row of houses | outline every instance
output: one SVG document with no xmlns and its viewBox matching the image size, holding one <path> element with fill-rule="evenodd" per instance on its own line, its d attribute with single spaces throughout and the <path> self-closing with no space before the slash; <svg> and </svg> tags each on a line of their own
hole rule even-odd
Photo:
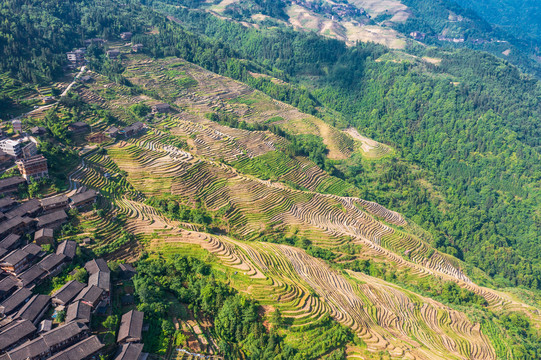
<svg viewBox="0 0 541 360">
<path fill-rule="evenodd" d="M 40 281 L 57 275 L 76 255 L 77 243 L 66 240 L 59 245 L 54 253 L 46 254 L 38 244 L 32 243 L 25 245 L 21 236 L 16 234 L 10 234 L 0 242 L 1 249 L 12 252 L 0 259 L 1 276 L 0 285 L 0 360 L 53 359 L 83 360 L 100 350 L 103 346 L 97 337 L 91 336 L 87 324 L 79 321 L 68 321 L 53 329 L 52 319 L 43 319 L 53 304 L 54 297 L 42 294 L 36 294 L 32 291 Z M 42 205 L 36 198 L 21 205 L 11 198 L 1 198 L 0 207 L 9 216 L 27 214 L 35 214 Z M 51 203 L 50 199 L 44 199 L 43 206 Z"/>
<path fill-rule="evenodd" d="M 145 124 L 139 121 L 138 121 L 122 129 L 112 126 L 105 131 L 105 134 L 112 138 L 122 137 L 126 137 L 126 138 L 134 136 L 141 132 L 145 129 Z M 171 106 L 166 103 L 159 103 L 151 106 L 152 115 L 153 114 L 167 113 L 171 111 Z"/>
<path fill-rule="evenodd" d="M 91 333 L 91 317 L 95 314 L 104 314 L 104 310 L 110 306 L 111 290 L 111 273 L 105 259 L 94 259 L 86 263 L 84 267 L 89 275 L 87 284 L 72 279 L 50 296 L 41 294 L 33 294 L 31 286 L 17 287 L 21 284 L 7 282 L 4 278 L 0 283 L 0 287 L 3 291 L 0 306 L 0 312 L 3 316 L 0 322 L 0 360 L 39 360 L 46 359 L 69 360 L 83 360 L 92 358 L 105 347 L 96 336 Z M 142 336 L 144 313 L 136 310 L 132 310 L 123 314 L 117 336 L 118 347 L 114 356 L 114 360 L 147 360 L 148 354 L 143 352 Z M 73 241 L 65 241 L 58 247 L 55 255 L 64 256 L 72 260 L 76 255 L 77 244 Z M 43 319 L 52 306 L 57 314 L 63 310 L 65 314 L 64 322 L 54 329 L 52 319 Z M 124 278 L 129 278 L 137 272 L 130 264 L 121 264 L 120 269 Z"/>
<path fill-rule="evenodd" d="M 46 359 L 67 360 L 84 360 L 93 359 L 105 348 L 98 337 L 92 334 L 90 326 L 93 314 L 104 314 L 110 305 L 111 291 L 111 273 L 106 261 L 100 258 L 87 261 L 84 266 L 89 276 L 86 284 L 73 280 L 69 281 L 50 296 L 33 293 L 36 284 L 35 279 L 43 279 L 57 275 L 67 263 L 73 261 L 77 253 L 77 243 L 66 239 L 57 247 L 56 252 L 46 255 L 39 245 L 33 243 L 24 245 L 20 235 L 11 234 L 0 242 L 1 249 L 13 250 L 7 261 L 16 263 L 5 267 L 5 257 L 0 264 L 3 274 L 0 281 L 0 360 L 42 360 Z M 148 354 L 142 352 L 143 347 L 141 343 L 144 313 L 133 310 L 122 316 L 117 340 L 119 347 L 114 359 L 147 360 Z M 53 211 L 69 203 L 69 198 L 61 195 L 51 198 L 45 199 L 39 204 L 43 211 Z M 15 200 L 2 198 L 0 202 L 0 209 L 8 212 L 17 211 L 21 206 Z M 53 320 L 45 317 L 53 307 L 55 315 L 65 311 L 65 319 L 59 326 L 53 327 Z M 130 264 L 121 264 L 120 268 L 124 278 L 129 278 L 137 272 Z M 33 211 L 36 204 L 29 206 L 27 201 L 24 212 Z"/>
<path fill-rule="evenodd" d="M 96 292 L 89 279 L 89 286 L 71 280 L 52 296 L 32 293 L 32 287 L 24 286 L 15 290 L 8 290 L 12 294 L 0 303 L 0 311 L 3 317 L 0 321 L 0 360 L 38 360 L 45 359 L 68 360 L 81 360 L 88 359 L 101 350 L 104 346 L 97 336 L 91 334 L 89 326 L 90 316 L 84 316 L 86 307 L 91 308 L 88 304 L 89 292 L 87 288 L 91 288 L 92 292 Z M 52 305 L 58 310 L 63 309 L 71 300 L 64 323 L 53 329 L 53 323 L 51 319 L 42 320 Z M 40 263 L 44 262 L 47 257 L 57 256 L 72 260 L 75 256 L 77 245 L 74 241 L 64 241 L 57 249 L 56 253 L 48 255 Z M 0 281 L 0 288 L 7 290 L 6 280 L 11 278 L 7 277 Z M 99 289 L 97 293 L 101 296 L 107 290 Z M 89 261 L 86 266 L 89 270 L 92 266 Z"/>
<path fill-rule="evenodd" d="M 135 123 L 128 126 L 122 129 L 116 128 L 118 127 L 113 126 L 106 130 L 105 133 L 108 136 L 112 138 L 123 137 L 128 138 L 136 135 L 142 132 L 145 128 L 145 127 L 144 123 L 140 122 L 135 122 Z"/>
</svg>

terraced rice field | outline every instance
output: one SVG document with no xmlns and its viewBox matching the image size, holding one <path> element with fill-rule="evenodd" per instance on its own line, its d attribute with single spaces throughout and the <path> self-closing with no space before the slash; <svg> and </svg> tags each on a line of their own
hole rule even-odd
<svg viewBox="0 0 541 360">
<path fill-rule="evenodd" d="M 358 148 L 359 146 L 364 156 L 370 159 L 379 159 L 383 157 L 392 153 L 392 149 L 387 145 L 380 143 L 361 135 L 355 128 L 350 127 L 343 131 L 349 135 L 359 143 Z"/>
<path fill-rule="evenodd" d="M 275 100 L 264 94 L 234 80 L 217 75 L 180 59 L 173 58 L 166 60 L 152 62 L 145 58 L 133 57 L 129 63 L 125 75 L 134 83 L 156 92 L 163 98 L 169 98 L 171 103 L 184 111 L 178 117 L 199 117 L 210 112 L 223 111 L 236 114 L 241 121 L 262 123 L 274 118 L 283 119 L 274 123 L 295 134 L 311 134 L 321 137 L 329 150 L 328 156 L 332 159 L 343 159 L 349 157 L 353 150 L 353 139 L 332 126 L 313 116 L 299 112 L 296 108 Z M 187 76 L 191 77 L 198 84 L 179 91 L 178 80 Z M 217 127 L 208 122 L 208 126 Z"/>
<path fill-rule="evenodd" d="M 202 200 L 209 209 L 216 211 L 226 206 L 230 209 L 226 215 L 236 234 L 248 239 L 255 239 L 260 232 L 272 224 L 291 229 L 295 228 L 300 234 L 312 236 L 318 234 L 315 241 L 322 246 L 336 246 L 346 242 L 346 236 L 367 247 L 370 251 L 388 258 L 395 262 L 412 266 L 419 272 L 449 277 L 470 283 L 466 275 L 449 259 L 435 251 L 418 238 L 398 229 L 407 224 L 400 215 L 374 203 L 351 197 L 345 197 L 308 191 L 295 190 L 286 185 L 246 175 L 224 164 L 196 157 L 165 147 L 160 143 L 158 134 L 147 134 L 139 138 L 121 142 L 109 149 L 109 155 L 121 170 L 128 172 L 128 179 L 137 192 L 150 196 L 166 192 L 179 196 L 188 203 L 194 203 L 196 199 Z M 409 262 L 398 254 L 408 254 Z"/>
<path fill-rule="evenodd" d="M 271 304 L 275 307 L 279 307 L 283 315 L 293 319 L 293 328 L 311 324 L 327 313 L 340 322 L 354 330 L 371 351 L 385 350 L 398 357 L 424 359 L 443 359 L 456 358 L 495 359 L 495 353 L 486 336 L 481 332 L 479 324 L 471 323 L 464 315 L 437 302 L 400 289 L 396 286 L 360 273 L 340 273 L 330 268 L 323 262 L 308 255 L 300 249 L 283 245 L 256 242 L 246 243 L 227 238 L 190 233 L 184 238 L 171 238 L 153 241 L 150 248 L 160 252 L 161 248 L 174 246 L 175 242 L 196 243 L 217 256 L 222 264 L 236 270 L 249 279 L 249 292 L 263 304 Z"/>
<path fill-rule="evenodd" d="M 231 283 L 257 299 L 264 305 L 278 306 L 284 316 L 293 320 L 292 328 L 313 324 L 327 314 L 352 329 L 366 344 L 369 351 L 387 351 L 398 358 L 427 359 L 495 359 L 495 351 L 478 324 L 473 323 L 463 314 L 432 300 L 402 289 L 397 286 L 363 274 L 351 272 L 339 272 L 297 248 L 276 244 L 238 241 L 224 236 L 208 235 L 186 225 L 171 221 L 154 209 L 141 203 L 143 196 L 156 190 L 145 181 L 135 181 L 130 195 L 139 194 L 139 198 L 129 199 L 125 196 L 115 198 L 113 213 L 124 215 L 126 219 L 121 227 L 137 236 L 139 243 L 160 254 L 172 254 L 177 252 L 199 254 L 201 248 L 215 255 L 221 267 L 230 269 Z M 422 259 L 426 246 L 414 238 L 377 221 L 369 214 L 374 214 L 399 227 L 406 224 L 402 217 L 376 204 L 358 199 L 293 190 L 284 185 L 261 180 L 242 174 L 223 164 L 186 155 L 161 143 L 159 133 L 152 133 L 111 146 L 108 156 L 94 155 L 88 159 L 96 173 L 124 170 L 128 172 L 128 179 L 146 168 L 149 178 L 159 178 L 162 184 L 170 184 L 168 190 L 187 199 L 202 198 L 212 207 L 218 208 L 227 204 L 234 204 L 230 218 L 240 232 L 259 222 L 272 222 L 281 217 L 281 222 L 305 226 L 340 235 L 348 234 L 376 256 L 383 256 L 401 265 L 413 267 L 422 275 L 453 277 L 462 284 L 478 293 L 483 291 L 493 306 L 501 306 L 512 302 L 487 289 L 483 289 L 470 282 L 448 259 L 436 252 L 430 259 Z M 94 227 L 99 230 L 99 237 L 105 243 L 119 236 L 120 227 L 93 216 Z M 411 249 L 409 262 L 382 246 L 386 244 Z M 138 250 L 130 244 L 120 249 L 116 256 L 125 259 Z M 88 179 L 82 177 L 81 183 L 90 185 L 95 176 Z"/>
<path fill-rule="evenodd" d="M 213 265 L 223 271 L 232 285 L 256 298 L 262 305 L 277 308 L 292 321 L 292 329 L 304 329 L 329 315 L 355 332 L 365 343 L 368 351 L 386 351 L 394 357 L 408 359 L 496 359 L 496 352 L 487 336 L 493 333 L 469 319 L 461 312 L 382 280 L 359 273 L 337 270 L 297 248 L 258 241 L 262 232 L 273 231 L 307 237 L 314 245 L 333 250 L 346 243 L 361 246 L 363 258 L 379 259 L 401 269 L 408 269 L 413 277 L 429 276 L 452 281 L 486 298 L 492 310 L 510 309 L 530 312 L 530 308 L 507 294 L 477 286 L 464 273 L 458 260 L 434 250 L 424 241 L 411 233 L 411 226 L 401 215 L 378 204 L 360 199 L 358 188 L 327 174 L 306 158 L 286 156 L 278 150 L 288 141 L 269 132 L 234 129 L 208 120 L 204 115 L 217 110 L 233 112 L 246 122 L 263 122 L 271 119 L 293 133 L 321 136 L 335 159 L 347 158 L 358 149 L 371 159 L 378 159 L 392 153 L 392 148 L 361 136 L 356 130 L 341 131 L 234 81 L 203 70 L 179 59 L 152 62 L 139 55 L 128 61 L 126 75 L 134 83 L 157 92 L 175 107 L 172 113 L 158 116 L 148 125 L 149 129 L 133 138 L 122 139 L 86 156 L 81 165 L 71 176 L 74 184 L 101 190 L 105 216 L 92 212 L 86 213 L 82 227 L 97 240 L 90 246 L 95 250 L 114 248 L 113 257 L 133 261 L 143 249 L 165 255 L 180 253 L 212 259 Z M 200 202 L 210 211 L 223 210 L 229 233 L 236 237 L 205 234 L 198 225 L 173 221 L 156 209 L 145 204 L 145 199 L 166 193 L 176 195 L 184 205 Z M 158 103 L 145 95 L 133 96 L 127 88 L 114 84 L 97 74 L 92 74 L 96 82 L 88 86 L 80 86 L 77 90 L 83 100 L 109 110 L 127 125 L 137 120 L 127 107 L 136 103 Z M 363 358 L 363 349 L 351 348 L 349 358 Z M 117 242 L 128 233 L 136 237 L 125 243 Z M 97 121 L 93 128 L 103 132 L 107 125 Z M 179 353 L 180 358 L 190 358 L 189 354 Z"/>
</svg>

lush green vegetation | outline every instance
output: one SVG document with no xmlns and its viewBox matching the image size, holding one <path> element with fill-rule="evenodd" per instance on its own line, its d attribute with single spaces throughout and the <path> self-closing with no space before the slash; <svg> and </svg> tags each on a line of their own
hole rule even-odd
<svg viewBox="0 0 541 360">
<path fill-rule="evenodd" d="M 118 2 L 112 0 L 59 2 L 50 0 L 42 1 L 35 0 L 29 1 L 14 0 L 1 2 L 0 7 L 0 13 L 3 20 L 0 25 L 0 73 L 7 72 L 22 81 L 45 82 L 62 75 L 66 57 L 65 52 L 85 45 L 81 40 L 100 37 L 109 40 L 115 39 L 121 31 L 143 31 L 145 22 L 138 18 L 140 14 L 144 20 L 152 18 L 152 11 L 141 14 L 142 8 L 135 2 L 128 1 L 125 6 L 118 6 Z"/>
<path fill-rule="evenodd" d="M 159 210 L 170 218 L 174 220 L 198 224 L 203 226 L 210 231 L 216 231 L 227 226 L 223 216 L 228 210 L 227 208 L 223 208 L 215 212 L 210 211 L 204 207 L 202 203 L 198 201 L 194 204 L 187 204 L 183 203 L 180 197 L 169 194 L 163 194 L 159 196 L 153 196 L 146 200 L 147 204 L 154 207 Z"/>
<path fill-rule="evenodd" d="M 145 349 L 154 353 L 165 353 L 170 339 L 175 339 L 176 346 L 182 346 L 185 338 L 181 331 L 176 330 L 168 314 L 174 304 L 187 306 L 188 310 L 180 313 L 181 321 L 194 320 L 212 324 L 205 329 L 204 335 L 215 339 L 225 359 L 251 358 L 256 359 L 314 359 L 335 349 L 344 350 L 346 344 L 354 339 L 350 332 L 327 317 L 318 324 L 321 330 L 328 338 L 300 351 L 285 343 L 283 337 L 279 335 L 279 328 L 285 325 L 278 312 L 272 319 L 273 327 L 269 332 L 263 325 L 263 319 L 259 314 L 261 309 L 257 303 L 241 295 L 216 278 L 214 273 L 208 265 L 191 257 L 176 256 L 166 259 L 143 257 L 137 264 L 138 273 L 133 279 L 136 295 L 139 300 L 139 310 L 144 311 L 151 327 L 144 340 Z M 343 355 L 334 359 L 342 359 Z"/>
<path fill-rule="evenodd" d="M 267 130 L 288 140 L 288 145 L 278 149 L 285 157 L 306 156 L 324 170 L 358 188 L 353 192 L 400 212 L 427 231 L 426 238 L 437 248 L 484 270 L 499 285 L 541 289 L 541 243 L 541 200 L 539 196 L 541 132 L 537 122 L 541 115 L 541 87 L 538 81 L 523 76 L 517 69 L 489 55 L 466 50 L 444 52 L 432 49 L 413 49 L 408 61 L 395 61 L 393 52 L 373 44 L 360 44 L 350 49 L 340 42 L 279 27 L 271 29 L 249 28 L 205 14 L 150 1 L 146 3 L 177 17 L 192 33 L 173 21 L 168 21 L 134 0 L 120 7 L 116 1 L 104 0 L 96 4 L 84 0 L 66 3 L 10 1 L 0 6 L 7 19 L 0 26 L 0 71 L 23 82 L 44 83 L 60 75 L 65 51 L 81 46 L 85 38 L 99 36 L 115 41 L 121 31 L 134 31 L 134 42 L 143 43 L 145 53 L 154 57 L 178 56 L 213 71 L 244 82 L 281 101 L 285 101 L 310 114 L 314 114 L 339 127 L 354 126 L 375 139 L 395 147 L 397 155 L 373 162 L 358 155 L 343 161 L 330 161 L 322 138 L 308 135 L 294 136 L 268 121 L 264 124 L 250 124 L 228 113 L 209 114 L 209 119 L 228 126 L 251 130 Z M 144 344 L 149 351 L 164 355 L 172 338 L 177 346 L 186 341 L 169 319 L 178 314 L 211 323 L 207 335 L 216 339 L 224 357 L 270 359 L 343 358 L 345 345 L 353 340 L 351 333 L 326 317 L 304 329 L 287 329 L 289 334 L 318 329 L 321 337 L 319 345 L 291 346 L 278 314 L 272 319 L 273 329 L 265 329 L 258 304 L 231 289 L 205 264 L 183 256 L 165 260 L 145 257 L 139 262 L 139 274 L 134 281 L 141 310 L 145 311 L 152 328 Z M 64 176 L 78 159 L 77 153 L 66 146 L 74 143 L 66 128 L 72 121 L 86 121 L 88 112 L 108 124 L 117 122 L 108 112 L 84 105 L 76 98 L 64 98 L 56 110 L 31 124 L 44 125 L 48 131 L 39 148 L 49 160 L 53 176 Z M 412 285 L 408 276 L 371 261 L 355 261 L 343 267 L 377 276 L 451 305 L 480 308 L 489 323 L 495 318 L 484 313 L 485 299 L 453 283 L 421 280 Z M 198 224 L 213 232 L 230 228 L 223 220 L 227 207 L 212 213 L 199 202 L 188 204 L 169 194 L 147 199 L 147 203 L 173 219 Z M 526 318 L 513 314 L 500 315 L 495 333 L 506 333 L 516 358 L 539 358 L 539 335 Z M 120 75 L 125 69 L 119 61 L 107 61 L 103 48 L 91 45 L 88 50 L 90 67 L 131 90 L 132 94 L 146 93 Z M 308 239 L 272 233 L 273 228 L 261 233 L 258 239 L 302 247 L 308 254 L 331 262 L 340 260 L 335 252 L 312 244 Z M 242 18 L 255 11 L 280 12 L 278 2 L 254 1 L 258 9 L 243 4 L 229 9 Z M 111 253 L 137 238 L 129 232 L 121 232 L 114 240 L 96 249 L 96 256 Z M 251 161 L 250 167 L 259 177 L 278 178 L 276 170 L 265 169 L 272 154 Z M 144 118 L 150 109 L 143 104 L 126 108 L 135 120 Z M 6 108 L 16 95 L 7 91 L 0 94 L 0 108 Z M 63 229 L 67 235 L 74 235 L 82 230 L 73 222 Z M 290 82 L 276 82 L 267 77 L 253 77 L 250 72 L 264 73 Z M 172 136 L 165 141 L 183 149 L 187 143 Z M 422 55 L 442 59 L 438 66 L 421 60 Z M 195 85 L 191 78 L 183 78 L 176 84 L 183 88 Z M 30 34 L 29 47 L 16 47 Z M 36 183 L 23 191 L 36 194 Z M 189 6 L 201 5 L 196 0 L 182 2 Z M 110 188 L 125 187 L 125 179 Z M 113 317 L 104 327 L 115 328 Z M 248 165 L 240 162 L 233 165 L 240 169 Z M 113 222 L 122 223 L 122 215 Z"/>
<path fill-rule="evenodd" d="M 312 92 L 318 102 L 342 113 L 348 121 L 379 141 L 390 143 L 400 151 L 399 156 L 406 161 L 406 168 L 388 171 L 387 178 L 402 188 L 397 194 L 388 194 L 381 189 L 363 189 L 370 199 L 403 212 L 432 233 L 435 247 L 457 256 L 486 271 L 503 285 L 521 285 L 533 288 L 540 287 L 541 271 L 537 260 L 541 252 L 536 237 L 540 225 L 536 210 L 541 203 L 535 191 L 540 174 L 539 135 L 535 120 L 541 114 L 540 87 L 537 81 L 526 79 L 514 68 L 489 55 L 462 49 L 448 54 L 426 49 L 424 54 L 442 58 L 440 66 L 410 62 L 374 61 L 389 51 L 380 46 L 363 44 L 350 49 L 338 41 L 283 29 L 271 30 L 250 29 L 203 14 L 162 6 L 161 10 L 173 13 L 194 30 L 224 41 L 241 56 L 272 65 L 271 74 L 303 84 L 306 76 L 310 76 Z M 433 198 L 417 184 L 409 174 L 412 163 L 427 171 L 424 175 L 444 196 L 444 202 Z M 216 59 L 216 67 L 193 56 L 191 60 L 215 71 L 251 82 L 231 69 L 221 70 Z M 222 44 L 221 57 L 236 55 Z M 238 63 L 229 58 L 228 64 Z"/>
</svg>

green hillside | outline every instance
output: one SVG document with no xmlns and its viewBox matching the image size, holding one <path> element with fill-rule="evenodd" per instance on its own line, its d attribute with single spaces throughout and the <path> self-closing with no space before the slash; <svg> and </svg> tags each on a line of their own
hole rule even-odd
<svg viewBox="0 0 541 360">
<path fill-rule="evenodd" d="M 12 1 L 2 2 L 0 29 L 0 117 L 7 120 L 20 113 L 24 128 L 45 127 L 45 135 L 36 136 L 40 151 L 48 158 L 52 181 L 40 185 L 51 193 L 74 187 L 73 183 L 100 191 L 96 206 L 82 213 L 70 212 L 71 222 L 62 229 L 62 238 L 80 241 L 89 236 L 84 252 L 88 258 L 102 256 L 114 263 L 133 262 L 139 274 L 122 284 L 113 300 L 113 315 L 120 315 L 122 294 L 134 292 L 133 306 L 144 312 L 149 329 L 143 335 L 145 350 L 162 359 L 186 359 L 201 354 L 219 359 L 537 359 L 540 355 L 541 258 L 541 82 L 507 61 L 469 46 L 421 45 L 409 40 L 401 50 L 370 42 L 352 43 L 285 25 L 294 3 L 258 1 L 227 4 L 196 1 Z M 405 2 L 415 16 L 393 27 L 406 34 L 415 29 L 436 35 L 445 30 L 470 38 L 504 35 L 485 18 L 452 5 L 454 13 L 468 18 L 449 25 L 448 3 Z M 83 46 L 92 37 L 105 41 L 87 46 L 85 80 L 75 80 L 68 95 L 49 106 L 40 107 L 45 94 L 60 95 L 79 70 L 67 70 L 66 52 Z M 100 321 L 89 326 L 112 350 L 115 326 Z M 142 131 L 116 137 L 107 131 L 140 123 L 145 123 Z M 89 135 L 76 134 L 68 127 L 76 121 L 90 125 Z M 522 53 L 516 63 L 535 70 L 534 62 Z M 130 41 L 119 38 L 125 30 L 134 33 Z M 12 137 L 12 125 L 5 121 L 2 129 Z M 168 111 L 157 110 L 157 104 L 167 104 Z"/>
</svg>

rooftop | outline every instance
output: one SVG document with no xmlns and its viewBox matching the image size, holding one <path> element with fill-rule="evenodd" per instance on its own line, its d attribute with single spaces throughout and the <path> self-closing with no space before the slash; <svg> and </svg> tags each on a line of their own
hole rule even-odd
<svg viewBox="0 0 541 360">
<path fill-rule="evenodd" d="M 16 202 L 14 199 L 13 199 L 9 197 L 3 197 L 5 198 L 0 198 L 0 208 L 4 208 L 9 207 L 17 203 Z"/>
<path fill-rule="evenodd" d="M 5 300 L 0 305 L 0 314 L 3 314 L 4 316 L 8 315 L 14 311 L 19 307 L 24 304 L 25 301 L 32 296 L 32 292 L 26 288 L 21 288 L 13 293 L 10 297 Z"/>
<path fill-rule="evenodd" d="M 43 310 L 49 306 L 51 301 L 51 297 L 46 295 L 37 294 L 32 297 L 17 313 L 16 318 L 19 318 L 31 321 L 33 324 L 37 320 L 40 314 Z"/>
<path fill-rule="evenodd" d="M 30 243 L 22 248 L 22 250 L 26 252 L 30 255 L 32 256 L 36 256 L 42 251 L 41 247 L 34 243 Z"/>
<path fill-rule="evenodd" d="M 143 349 L 143 344 L 135 343 L 126 343 L 128 344 L 123 344 L 119 349 L 116 356 L 115 356 L 114 360 L 137 360 L 141 354 Z"/>
<path fill-rule="evenodd" d="M 80 301 L 85 301 L 93 305 L 96 304 L 101 297 L 103 293 L 103 289 L 100 288 L 94 285 L 88 285 L 80 292 L 74 300 L 75 301 L 82 300 Z"/>
<path fill-rule="evenodd" d="M 68 323 L 74 321 L 90 322 L 91 312 L 91 306 L 86 303 L 82 301 L 77 301 L 70 304 L 67 309 L 66 313 L 66 317 L 65 321 Z"/>
<path fill-rule="evenodd" d="M 2 179 L 0 181 L 0 189 L 7 187 L 12 186 L 18 185 L 23 183 L 27 181 L 22 177 L 16 176 L 14 177 L 13 177 Z"/>
<path fill-rule="evenodd" d="M 27 166 L 33 165 L 36 164 L 40 164 L 47 161 L 47 160 L 43 155 L 39 154 L 40 155 L 35 155 L 31 157 L 18 160 L 17 162 L 21 164 L 26 167 Z"/>
<path fill-rule="evenodd" d="M 58 254 L 62 254 L 66 256 L 67 258 L 72 259 L 74 258 L 76 254 L 77 245 L 76 241 L 66 240 L 61 243 L 58 245 L 56 253 Z"/>
<path fill-rule="evenodd" d="M 4 297 L 6 294 L 10 293 L 13 289 L 17 287 L 17 280 L 13 277 L 9 276 L 0 280 L 0 299 Z"/>
<path fill-rule="evenodd" d="M 19 216 L 23 216 L 29 214 L 33 214 L 41 209 L 41 205 L 38 199 L 31 199 L 12 210 L 6 213 L 6 217 L 11 218 L 13 218 Z"/>
<path fill-rule="evenodd" d="M 133 123 L 133 124 L 128 126 L 125 128 L 124 129 L 125 132 L 136 131 L 137 131 L 141 130 L 144 126 L 144 124 L 143 123 L 138 121 L 138 122 Z"/>
<path fill-rule="evenodd" d="M 0 248 L 8 249 L 8 250 L 15 246 L 20 240 L 21 238 L 21 236 L 14 234 L 10 234 L 1 241 L 0 242 Z"/>
<path fill-rule="evenodd" d="M 48 272 L 52 272 L 55 269 L 61 264 L 65 262 L 66 258 L 66 256 L 57 254 L 56 253 L 52 253 L 52 254 L 47 255 L 44 259 L 40 261 L 38 265 L 44 270 Z"/>
<path fill-rule="evenodd" d="M 93 285 L 98 287 L 106 291 L 110 291 L 110 273 L 108 272 L 104 272 L 100 271 L 89 276 L 88 285 Z"/>
<path fill-rule="evenodd" d="M 43 277 L 45 274 L 46 276 L 46 271 L 37 264 L 28 269 L 18 276 L 18 277 L 20 281 L 24 287 L 28 286 L 32 284 Z"/>
<path fill-rule="evenodd" d="M 38 227 L 43 227 L 56 222 L 61 221 L 67 220 L 67 215 L 64 210 L 59 210 L 52 213 L 40 216 L 37 218 L 38 222 Z"/>
<path fill-rule="evenodd" d="M 22 261 L 28 257 L 29 255 L 27 252 L 22 249 L 18 249 L 5 256 L 1 261 L 0 259 L 0 264 L 2 264 L 6 266 L 14 266 Z"/>
<path fill-rule="evenodd" d="M 74 280 L 71 280 L 63 286 L 52 296 L 56 299 L 62 304 L 66 304 L 70 301 L 75 297 L 85 288 L 84 284 Z"/>
<path fill-rule="evenodd" d="M 120 342 L 124 341 L 127 339 L 141 339 L 142 328 L 143 324 L 144 313 L 135 310 L 131 310 L 123 315 L 121 321 L 120 327 L 118 333 L 117 341 Z"/>
<path fill-rule="evenodd" d="M 101 343 L 96 335 L 93 335 L 60 352 L 53 356 L 48 359 L 51 360 L 82 360 L 87 358 L 91 355 L 100 350 L 104 345 Z"/>
<path fill-rule="evenodd" d="M 68 200 L 67 196 L 63 195 L 59 195 L 57 196 L 49 197 L 41 200 L 41 206 L 44 207 L 56 206 L 68 202 Z"/>
<path fill-rule="evenodd" d="M 47 237 L 50 238 L 54 237 L 54 230 L 50 228 L 44 228 L 37 231 L 36 232 L 34 236 L 34 239 L 38 239 L 43 237 Z"/>
<path fill-rule="evenodd" d="M 18 321 L 14 321 L 5 327 L 0 331 L 0 352 L 7 348 L 15 344 L 21 340 L 28 336 L 37 330 L 31 321 L 25 320 Z"/>
<path fill-rule="evenodd" d="M 47 353 L 51 347 L 61 344 L 88 330 L 87 326 L 78 322 L 72 322 L 58 327 L 41 335 L 34 340 L 28 341 L 0 357 L 0 360 L 25 360 L 29 358 L 33 358 L 41 354 Z"/>
<path fill-rule="evenodd" d="M 88 272 L 91 275 L 98 272 L 99 271 L 106 272 L 110 272 L 110 271 L 105 260 L 101 258 L 97 258 L 99 259 L 94 259 L 89 261 L 85 264 L 85 268 Z"/>
<path fill-rule="evenodd" d="M 70 198 L 74 205 L 77 205 L 85 202 L 96 197 L 97 193 L 97 192 L 93 190 L 89 190 L 84 192 L 80 193 L 74 195 Z"/>
</svg>

